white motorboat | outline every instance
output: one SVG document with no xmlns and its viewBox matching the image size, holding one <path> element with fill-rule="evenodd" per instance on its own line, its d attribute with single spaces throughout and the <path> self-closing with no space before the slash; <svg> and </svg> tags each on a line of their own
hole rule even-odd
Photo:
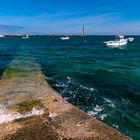
<svg viewBox="0 0 140 140">
<path fill-rule="evenodd" d="M 126 45 L 128 43 L 128 39 L 126 38 L 125 40 L 124 36 L 120 35 L 116 36 L 115 40 L 103 42 L 108 46 L 117 46 L 115 47 Z"/>
<path fill-rule="evenodd" d="M 69 40 L 71 38 L 69 37 L 62 37 L 59 39 L 64 40 Z"/>
<path fill-rule="evenodd" d="M 134 41 L 134 38 L 130 37 L 127 39 L 131 42 Z"/>
<path fill-rule="evenodd" d="M 0 38 L 4 38 L 5 36 L 6 35 L 0 34 Z"/>
<path fill-rule="evenodd" d="M 28 39 L 29 37 L 29 35 L 25 35 L 27 36 L 23 36 L 22 39 Z"/>
</svg>

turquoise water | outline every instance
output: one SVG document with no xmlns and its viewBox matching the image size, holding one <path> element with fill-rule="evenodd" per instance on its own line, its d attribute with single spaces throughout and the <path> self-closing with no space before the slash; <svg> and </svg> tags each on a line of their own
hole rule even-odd
<svg viewBox="0 0 140 140">
<path fill-rule="evenodd" d="M 58 91 L 63 97 L 71 103 L 87 112 L 90 115 L 94 116 L 98 119 L 102 121 L 115 128 L 124 134 L 132 137 L 136 140 L 140 139 L 140 36 L 134 36 L 135 40 L 127 45 L 120 48 L 110 48 L 106 47 L 103 43 L 104 41 L 109 40 L 113 38 L 113 36 L 87 36 L 83 37 L 73 36 L 68 40 L 60 40 L 60 37 L 50 36 L 46 36 L 38 37 L 40 36 L 35 36 L 28 39 L 22 39 L 19 37 L 14 37 L 0 38 L 0 72 L 1 78 L 6 68 L 13 62 L 17 61 L 19 57 L 21 65 L 19 63 L 18 66 L 17 71 L 25 71 L 27 64 L 30 60 L 28 66 L 32 67 L 32 71 L 40 70 L 46 75 L 46 79 L 54 89 Z M 39 68 L 33 70 L 35 62 Z M 27 61 L 21 61 L 22 59 Z"/>
</svg>

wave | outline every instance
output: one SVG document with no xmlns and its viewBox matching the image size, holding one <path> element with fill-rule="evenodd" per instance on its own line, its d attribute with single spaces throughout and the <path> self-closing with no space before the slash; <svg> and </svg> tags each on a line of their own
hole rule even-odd
<svg viewBox="0 0 140 140">
<path fill-rule="evenodd" d="M 114 103 L 110 100 L 108 99 L 103 97 L 105 103 L 106 101 L 107 105 L 113 108 L 115 108 L 115 107 Z"/>
<path fill-rule="evenodd" d="M 58 90 L 60 94 L 67 92 L 65 91 L 69 92 L 73 92 L 74 93 L 79 91 L 82 92 L 80 91 L 93 92 L 97 92 L 97 89 L 96 89 L 92 87 L 88 87 L 81 84 L 75 83 L 73 79 L 72 78 L 68 76 L 64 77 L 58 77 L 60 76 L 56 77 L 58 76 L 54 77 L 47 77 L 46 80 L 48 80 L 51 85 L 54 89 Z"/>
<path fill-rule="evenodd" d="M 18 119 L 25 118 L 38 115 L 42 115 L 44 113 L 43 109 L 33 108 L 31 111 L 24 114 L 18 113 L 19 112 L 15 112 L 9 113 L 11 112 L 8 113 L 5 106 L 1 105 L 0 106 L 0 124 L 5 123 Z"/>
<path fill-rule="evenodd" d="M 103 110 L 103 108 L 101 106 L 97 105 L 93 108 L 93 110 L 92 111 L 88 111 L 88 114 L 92 116 L 97 117 L 95 116 Z"/>
<path fill-rule="evenodd" d="M 113 102 L 113 101 L 100 95 L 98 91 L 99 90 L 93 87 L 90 87 L 77 83 L 74 79 L 69 76 L 55 76 L 53 77 L 48 77 L 47 79 L 53 88 L 61 94 L 64 98 L 65 99 L 75 105 L 81 109 L 85 111 L 90 115 L 93 116 L 102 121 L 109 116 L 106 114 L 108 113 L 107 109 L 113 110 L 117 107 L 116 106 Z"/>
</svg>

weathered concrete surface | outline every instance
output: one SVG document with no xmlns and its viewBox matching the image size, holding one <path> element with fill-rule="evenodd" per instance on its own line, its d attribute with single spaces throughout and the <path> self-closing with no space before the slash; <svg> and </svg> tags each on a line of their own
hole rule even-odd
<svg viewBox="0 0 140 140">
<path fill-rule="evenodd" d="M 28 140 L 32 140 L 33 137 L 34 139 L 35 140 L 44 140 L 49 139 L 47 140 L 55 139 L 53 140 L 62 139 L 91 139 L 110 140 L 114 139 L 119 140 L 125 140 L 130 139 L 122 135 L 114 129 L 100 122 L 94 118 L 87 115 L 87 114 L 70 104 L 61 97 L 53 90 L 50 88 L 46 82 L 45 82 L 39 85 L 37 83 L 33 85 L 32 83 L 32 87 L 35 95 L 38 91 L 40 95 L 42 92 L 42 95 L 43 99 L 41 101 L 43 105 L 43 108 L 47 110 L 42 116 L 37 116 L 24 119 L 18 120 L 5 124 L 0 125 L 0 139 L 19 140 L 27 139 Z M 24 84 L 26 90 L 29 84 L 30 83 Z M 29 100 L 28 96 L 30 96 L 31 95 L 27 95 L 28 101 Z M 26 99 L 25 97 L 22 99 Z"/>
<path fill-rule="evenodd" d="M 70 140 L 74 139 L 78 140 L 82 139 L 83 140 L 129 140 L 129 137 L 124 136 L 114 129 L 101 122 L 94 118 L 89 116 L 84 112 L 75 107 L 63 99 L 57 92 L 52 89 L 44 79 L 44 75 L 39 71 L 33 72 L 27 74 L 25 71 L 26 79 L 23 75 L 21 79 L 22 72 L 15 75 L 12 71 L 5 72 L 2 80 L 0 80 L 0 100 L 7 102 L 7 108 L 6 112 L 18 112 L 17 107 L 19 103 L 26 101 L 37 100 L 41 100 L 41 106 L 39 107 L 44 109 L 44 114 L 39 116 L 35 116 L 22 119 L 18 119 L 10 122 L 4 123 L 0 125 L 0 139 L 3 140 Z"/>
</svg>

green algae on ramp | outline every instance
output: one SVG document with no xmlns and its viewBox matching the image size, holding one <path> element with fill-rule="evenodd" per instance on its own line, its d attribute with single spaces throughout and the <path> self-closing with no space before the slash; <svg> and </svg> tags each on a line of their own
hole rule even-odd
<svg viewBox="0 0 140 140">
<path fill-rule="evenodd" d="M 23 140 L 25 139 L 30 140 L 34 139 L 35 140 L 130 140 L 129 138 L 122 135 L 115 130 L 100 122 L 93 118 L 88 116 L 87 114 L 82 111 L 78 110 L 80 109 L 73 108 L 73 109 L 59 115 L 55 117 L 50 117 L 49 114 L 45 115 L 34 116 L 17 120 L 10 122 L 9 123 L 0 125 L 0 130 L 3 130 L 3 134 L 1 138 L 1 140 Z"/>
<path fill-rule="evenodd" d="M 30 101 L 25 101 L 18 104 L 16 108 L 17 112 L 21 113 L 25 113 L 30 112 L 33 108 L 38 107 L 44 106 L 43 105 L 41 102 L 41 100 L 32 100 Z"/>
<path fill-rule="evenodd" d="M 10 78 L 14 79 L 16 78 L 20 78 L 18 79 L 20 82 L 20 79 L 29 80 L 36 80 L 43 79 L 44 77 L 43 73 L 42 75 L 41 67 L 35 60 L 33 57 L 29 57 L 29 55 L 27 60 L 23 58 L 20 56 L 19 56 L 15 58 L 7 67 L 4 71 L 3 76 L 2 74 L 2 79 Z"/>
<path fill-rule="evenodd" d="M 42 91 L 42 88 L 39 88 L 45 83 L 46 86 L 48 86 L 46 82 L 45 81 L 45 77 L 42 72 L 41 70 L 41 66 L 37 63 L 35 58 L 33 56 L 29 57 L 31 56 L 21 55 L 24 54 L 24 49 L 22 53 L 22 50 L 18 55 L 20 56 L 15 57 L 15 59 L 10 63 L 9 64 L 3 73 L 3 74 L 0 81 L 0 98 L 1 96 L 0 101 L 1 103 L 6 104 L 6 107 L 9 108 L 9 106 L 12 106 L 28 100 L 34 100 L 42 98 L 47 95 Z"/>
</svg>

